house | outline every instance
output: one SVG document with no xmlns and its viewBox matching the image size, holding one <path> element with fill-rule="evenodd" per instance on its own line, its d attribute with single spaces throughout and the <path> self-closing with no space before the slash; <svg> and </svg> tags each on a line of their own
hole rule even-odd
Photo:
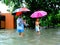
<svg viewBox="0 0 60 45">
<path fill-rule="evenodd" d="M 14 16 L 10 13 L 2 13 L 0 16 L 0 28 L 9 29 L 14 29 Z"/>
<path fill-rule="evenodd" d="M 0 0 L 0 30 L 1 28 L 8 29 L 14 29 L 14 16 L 8 11 L 9 7 L 4 3 L 3 4 Z M 10 10 L 11 10 L 11 9 L 10 8 Z"/>
</svg>

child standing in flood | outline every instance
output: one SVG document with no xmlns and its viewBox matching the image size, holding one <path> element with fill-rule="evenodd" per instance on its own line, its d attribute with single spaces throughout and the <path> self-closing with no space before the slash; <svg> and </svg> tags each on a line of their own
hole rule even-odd
<svg viewBox="0 0 60 45">
<path fill-rule="evenodd" d="M 35 29 L 38 35 L 39 33 L 40 35 L 39 23 L 40 25 L 38 17 L 35 22 Z"/>
<path fill-rule="evenodd" d="M 17 32 L 19 32 L 20 37 L 23 37 L 24 35 L 24 25 L 23 20 L 21 15 L 20 15 L 17 20 Z"/>
</svg>

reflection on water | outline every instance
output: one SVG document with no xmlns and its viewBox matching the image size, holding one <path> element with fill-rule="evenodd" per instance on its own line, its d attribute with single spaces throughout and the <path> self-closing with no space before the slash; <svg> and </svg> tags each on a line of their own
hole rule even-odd
<svg viewBox="0 0 60 45">
<path fill-rule="evenodd" d="M 24 38 L 19 37 L 17 32 L 15 31 L 17 30 L 0 30 L 0 45 L 60 45 L 60 28 L 58 29 L 43 29 L 41 30 L 41 34 L 39 36 L 35 34 L 37 33 L 33 30 L 27 30 L 29 29 L 25 30 L 24 34 L 26 35 L 23 37 Z"/>
</svg>

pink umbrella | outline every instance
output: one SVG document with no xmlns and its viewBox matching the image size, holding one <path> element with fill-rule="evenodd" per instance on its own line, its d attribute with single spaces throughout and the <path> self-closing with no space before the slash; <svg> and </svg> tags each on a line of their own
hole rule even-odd
<svg viewBox="0 0 60 45">
<path fill-rule="evenodd" d="M 44 16 L 47 15 L 47 12 L 43 11 L 38 11 L 34 12 L 30 17 L 33 18 L 39 18 Z"/>
<path fill-rule="evenodd" d="M 20 8 L 20 11 L 31 11 L 29 9 L 24 7 L 25 8 Z"/>
<path fill-rule="evenodd" d="M 23 7 L 24 8 L 19 8 L 12 12 L 14 13 L 18 12 L 22 12 L 31 11 L 27 8 Z"/>
</svg>

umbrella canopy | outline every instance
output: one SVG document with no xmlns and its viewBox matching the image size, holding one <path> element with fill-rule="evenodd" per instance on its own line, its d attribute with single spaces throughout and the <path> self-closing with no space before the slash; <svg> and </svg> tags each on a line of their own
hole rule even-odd
<svg viewBox="0 0 60 45">
<path fill-rule="evenodd" d="M 12 12 L 14 13 L 18 12 L 22 12 L 31 11 L 27 8 L 23 7 L 24 8 L 19 8 Z"/>
<path fill-rule="evenodd" d="M 47 15 L 47 12 L 43 11 L 38 11 L 34 12 L 30 17 L 33 18 L 39 18 L 44 16 Z"/>
</svg>

